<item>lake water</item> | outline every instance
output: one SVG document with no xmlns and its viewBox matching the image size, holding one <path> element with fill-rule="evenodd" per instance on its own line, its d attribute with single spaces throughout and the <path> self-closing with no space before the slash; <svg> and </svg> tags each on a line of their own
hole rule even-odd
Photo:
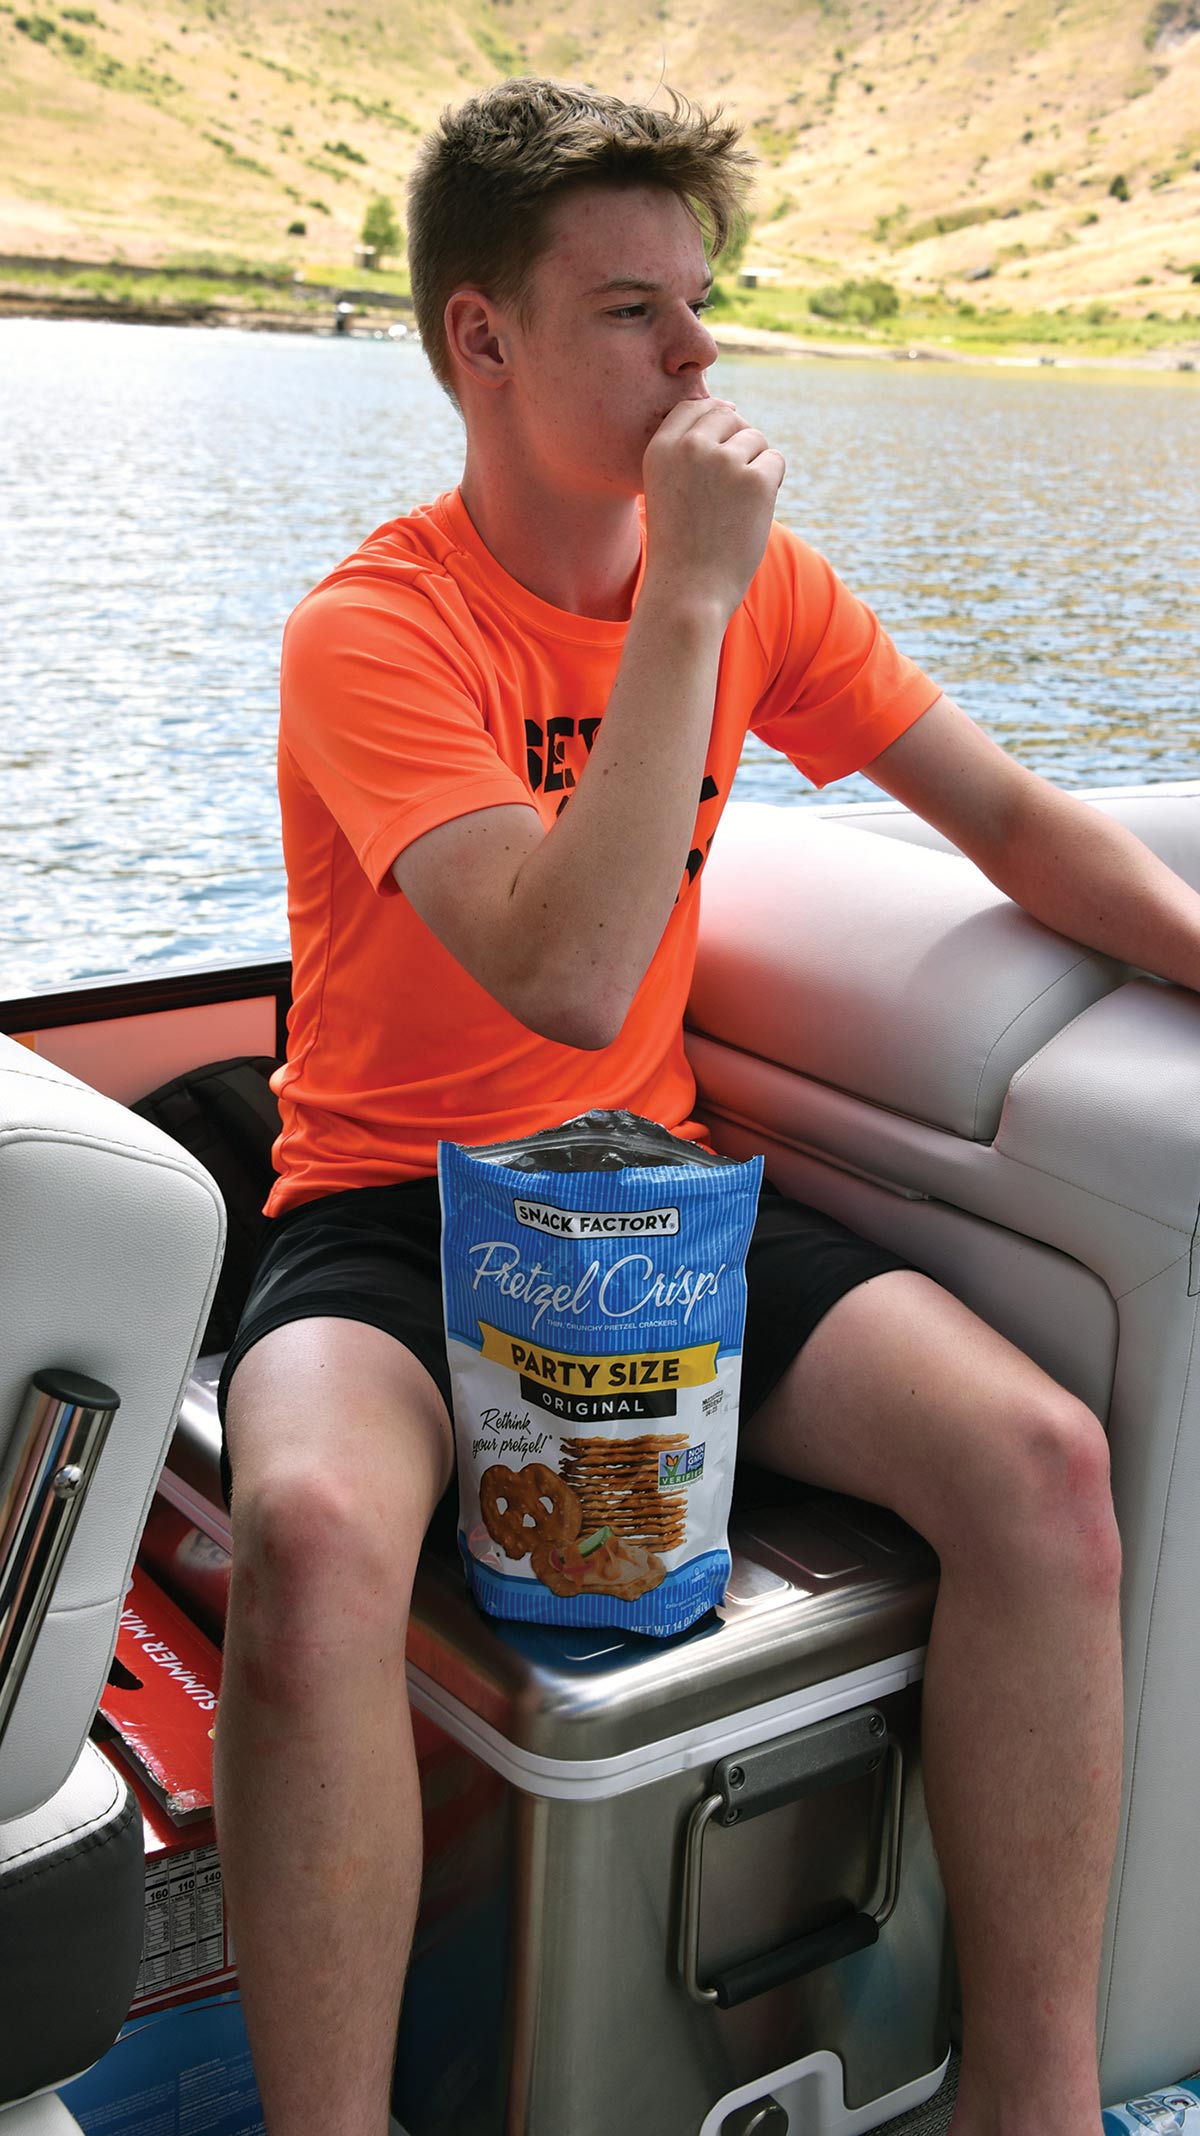
<svg viewBox="0 0 1200 2136">
<path fill-rule="evenodd" d="M 453 484 L 461 461 L 460 425 L 412 344 L 17 320 L 0 322 L 0 594 L 5 622 L 0 669 L 0 896 L 6 923 L 3 992 L 174 961 L 279 954 L 287 939 L 273 777 L 277 644 L 289 607 L 372 527 Z M 1126 783 L 1200 775 L 1200 380 L 724 357 L 715 378 L 788 456 L 780 515 L 824 552 L 907 650 L 1023 762 L 1068 786 Z M 735 792 L 800 805 L 812 792 L 786 763 L 761 748 L 746 756 Z M 875 791 L 858 779 L 836 791 L 866 798 Z"/>
</svg>

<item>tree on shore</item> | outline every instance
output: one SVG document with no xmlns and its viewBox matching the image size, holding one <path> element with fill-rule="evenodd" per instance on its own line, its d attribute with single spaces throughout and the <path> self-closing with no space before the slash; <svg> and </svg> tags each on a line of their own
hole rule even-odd
<svg viewBox="0 0 1200 2136">
<path fill-rule="evenodd" d="M 385 258 L 399 251 L 404 243 L 403 232 L 397 220 L 391 200 L 384 195 L 375 195 L 365 211 L 361 231 L 361 243 L 374 248 L 377 263 L 382 265 Z"/>
</svg>

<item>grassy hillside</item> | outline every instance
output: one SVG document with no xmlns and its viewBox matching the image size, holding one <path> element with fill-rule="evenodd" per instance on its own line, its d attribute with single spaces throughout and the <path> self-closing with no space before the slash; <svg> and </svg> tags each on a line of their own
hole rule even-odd
<svg viewBox="0 0 1200 2136">
<path fill-rule="evenodd" d="M 720 100 L 743 121 L 762 162 L 746 262 L 806 292 L 877 278 L 901 292 L 901 321 L 952 307 L 965 329 L 1065 307 L 1092 326 L 1200 327 L 1200 0 L 719 0 L 659 0 L 655 10 L 574 0 L 396 0 L 385 15 L 369 0 L 88 0 L 0 1 L 0 252 L 199 266 L 242 262 L 335 279 L 347 272 L 368 199 L 383 192 L 403 211 L 403 188 L 418 134 L 439 109 L 504 72 L 555 72 L 646 100 L 663 79 L 702 101 Z M 761 291 L 730 306 L 749 323 L 797 324 L 796 304 Z M 850 304 L 821 316 L 835 334 L 861 323 Z"/>
</svg>

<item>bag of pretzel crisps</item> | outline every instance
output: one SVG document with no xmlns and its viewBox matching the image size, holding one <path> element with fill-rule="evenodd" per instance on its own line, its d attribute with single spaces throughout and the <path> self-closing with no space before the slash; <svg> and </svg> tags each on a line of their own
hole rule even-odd
<svg viewBox="0 0 1200 2136">
<path fill-rule="evenodd" d="M 459 1539 L 474 1597 L 492 1615 L 542 1623 L 617 1626 L 661 1637 L 681 1632 L 721 1601 L 730 1569 L 727 1528 L 735 1455 L 746 1292 L 745 1259 L 756 1215 L 763 1160 L 725 1160 L 627 1112 L 595 1112 L 519 1141 L 475 1149 L 439 1145 L 443 1286 L 460 1490 Z"/>
</svg>

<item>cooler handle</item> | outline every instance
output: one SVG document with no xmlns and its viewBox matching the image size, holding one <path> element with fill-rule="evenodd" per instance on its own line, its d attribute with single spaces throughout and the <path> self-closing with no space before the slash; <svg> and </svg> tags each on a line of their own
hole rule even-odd
<svg viewBox="0 0 1200 2136">
<path fill-rule="evenodd" d="M 879 1924 L 874 1916 L 859 1911 L 807 1935 L 712 1975 L 711 1987 L 716 2004 L 723 2009 L 730 2009 L 764 1992 L 871 1946 L 879 1937 Z"/>
<path fill-rule="evenodd" d="M 727 2008 L 872 1945 L 894 1907 L 898 1885 L 903 1778 L 902 1754 L 898 1742 L 889 1738 L 886 1719 L 876 1708 L 861 1708 L 719 1762 L 712 1775 L 712 1790 L 692 1811 L 686 1832 L 679 1960 L 683 1983 L 692 2000 Z M 833 1785 L 842 1784 L 877 1769 L 886 1755 L 889 1763 L 889 1795 L 884 1832 L 883 1896 L 875 1912 L 854 1912 L 815 1931 L 727 1968 L 705 1984 L 699 1977 L 699 1944 L 704 1835 L 714 1818 L 727 1827 Z"/>
</svg>

